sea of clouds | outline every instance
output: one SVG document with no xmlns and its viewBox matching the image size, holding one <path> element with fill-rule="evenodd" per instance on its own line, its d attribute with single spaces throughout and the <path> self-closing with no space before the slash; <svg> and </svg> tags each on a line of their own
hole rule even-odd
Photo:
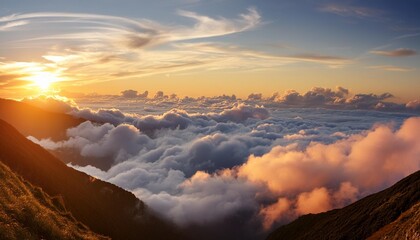
<svg viewBox="0 0 420 240">
<path fill-rule="evenodd" d="M 28 138 L 57 155 L 72 167 L 131 191 L 158 213 L 182 227 L 190 229 L 193 236 L 208 239 L 214 239 L 222 236 L 246 239 L 260 238 L 276 226 L 286 223 L 303 214 L 320 212 L 345 206 L 369 194 L 385 188 L 420 168 L 420 121 L 417 105 L 398 104 L 383 102 L 389 95 L 364 94 L 348 96 L 348 90 L 341 88 L 335 90 L 316 88 L 305 94 L 293 92 L 264 99 L 260 94 L 252 94 L 244 100 L 231 96 L 192 98 L 179 98 L 158 93 L 153 97 L 148 97 L 148 92 L 141 93 L 131 90 L 124 91 L 120 96 L 85 96 L 79 99 L 81 106 L 65 98 L 47 98 L 27 99 L 23 101 L 56 111 L 65 112 L 87 120 L 78 126 L 67 130 L 67 138 L 57 142 L 47 139 Z M 110 109 L 110 105 L 118 108 Z"/>
</svg>

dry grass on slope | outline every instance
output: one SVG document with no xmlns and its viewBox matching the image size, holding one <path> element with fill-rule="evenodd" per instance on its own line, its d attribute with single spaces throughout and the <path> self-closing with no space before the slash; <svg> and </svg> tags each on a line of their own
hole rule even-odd
<svg viewBox="0 0 420 240">
<path fill-rule="evenodd" d="M 402 239 L 411 240 L 416 240 L 420 239 L 420 202 L 419 202 L 408 210 L 403 213 L 398 219 L 382 228 L 367 239 L 370 240 L 380 240 L 384 239 L 391 240 L 398 240 Z"/>
<path fill-rule="evenodd" d="M 0 161 L 0 239 L 81 239 L 108 239 L 90 231 L 87 227 L 75 220 L 69 212 L 68 213 L 59 198 L 52 198 L 43 192 L 41 188 L 35 187 L 18 176 Z"/>
</svg>

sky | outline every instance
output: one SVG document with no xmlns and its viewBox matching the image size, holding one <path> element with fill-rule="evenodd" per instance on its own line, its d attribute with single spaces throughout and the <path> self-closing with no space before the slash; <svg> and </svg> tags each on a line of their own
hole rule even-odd
<svg viewBox="0 0 420 240">
<path fill-rule="evenodd" d="M 316 87 L 330 88 L 343 87 L 354 93 L 378 94 L 392 93 L 394 102 L 407 102 L 420 98 L 419 58 L 420 44 L 420 19 L 416 11 L 420 6 L 419 0 L 394 1 L 357 0 L 337 1 L 212 0 L 134 1 L 97 0 L 81 1 L 17 1 L 3 0 L 0 9 L 0 93 L 2 97 L 21 98 L 42 93 L 74 96 L 82 94 L 117 94 L 128 89 L 139 91 L 174 93 L 181 97 L 218 96 L 224 94 L 245 97 L 252 93 L 260 93 L 266 97 L 291 90 L 304 92 Z"/>
</svg>

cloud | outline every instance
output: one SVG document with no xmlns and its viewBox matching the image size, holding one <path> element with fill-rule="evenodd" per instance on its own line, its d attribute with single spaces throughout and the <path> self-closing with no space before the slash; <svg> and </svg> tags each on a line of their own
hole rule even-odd
<svg viewBox="0 0 420 240">
<path fill-rule="evenodd" d="M 417 55 L 417 53 L 415 50 L 403 48 L 398 48 L 400 49 L 391 50 L 387 51 L 383 50 L 378 50 L 370 51 L 371 54 L 382 55 L 382 56 L 393 57 L 403 57 Z"/>
<path fill-rule="evenodd" d="M 212 114 L 214 113 L 209 114 L 210 117 L 217 121 L 222 122 L 226 122 L 230 121 L 235 122 L 241 122 L 246 120 L 250 118 L 253 118 L 262 120 L 268 118 L 270 115 L 269 111 L 264 107 L 262 106 L 252 106 L 244 104 L 237 104 L 237 105 L 233 107 L 230 109 L 223 110 L 220 114 Z"/>
<path fill-rule="evenodd" d="M 384 93 L 379 95 L 373 94 L 357 94 L 355 95 L 350 98 L 346 99 L 346 103 L 347 103 L 356 107 L 356 108 L 363 109 L 369 109 L 376 108 L 381 102 L 383 105 L 382 101 L 394 97 L 392 94 L 388 93 Z"/>
<path fill-rule="evenodd" d="M 291 59 L 295 59 L 301 61 L 318 63 L 322 63 L 328 65 L 332 67 L 338 67 L 351 63 L 349 59 L 341 57 L 324 55 L 314 54 L 301 54 L 297 55 L 293 55 L 288 57 Z"/>
<path fill-rule="evenodd" d="M 392 102 L 391 99 L 395 97 L 390 93 L 375 94 L 369 93 L 370 94 L 358 93 L 356 94 L 352 93 L 347 89 L 341 87 L 337 87 L 335 89 L 315 87 L 305 93 L 300 93 L 294 90 L 287 91 L 283 94 L 276 93 L 271 97 L 267 99 L 266 106 L 291 107 L 324 107 L 334 109 L 371 109 L 385 111 L 416 111 L 416 108 L 410 108 L 405 105 L 407 104 L 401 104 Z"/>
<path fill-rule="evenodd" d="M 122 34 L 122 39 L 126 38 L 129 45 L 134 48 L 143 47 L 155 42 L 175 41 L 218 36 L 235 33 L 248 30 L 257 26 L 260 22 L 261 17 L 255 8 L 249 8 L 247 13 L 241 14 L 239 19 L 232 20 L 223 18 L 216 19 L 193 12 L 178 10 L 179 15 L 196 20 L 193 28 L 185 26 L 165 26 L 153 21 L 143 19 L 137 20 L 121 17 L 108 15 L 54 12 L 45 12 L 21 14 L 14 14 L 0 18 L 0 22 L 23 21 L 27 24 L 31 24 L 35 22 L 44 23 L 54 19 L 63 23 L 69 23 L 76 22 L 80 24 L 103 26 L 97 30 L 102 30 L 114 37 L 118 34 Z M 52 38 L 77 38 L 77 35 L 53 35 Z M 94 40 L 99 37 L 106 39 L 99 31 L 88 39 Z M 87 36 L 86 31 L 79 38 Z"/>
<path fill-rule="evenodd" d="M 18 21 L 14 21 L 6 22 L 5 24 L 1 25 L 0 26 L 0 31 L 8 31 L 15 30 L 15 28 L 21 26 L 29 24 L 29 22 L 27 21 L 22 20 Z"/>
<path fill-rule="evenodd" d="M 259 66 L 267 68 L 271 67 L 300 62 L 305 62 L 321 64 L 334 68 L 341 67 L 352 63 L 351 59 L 343 57 L 309 53 L 303 54 L 287 55 L 271 54 L 250 49 L 246 49 L 232 45 L 226 45 L 207 42 L 202 43 L 194 43 L 176 44 L 176 47 L 193 49 L 208 54 L 216 54 L 224 57 L 224 59 L 229 58 L 228 59 L 241 57 L 242 61 L 236 60 L 231 63 L 231 68 L 237 68 L 239 64 L 244 64 L 244 60 L 248 60 L 245 62 L 252 62 L 254 66 Z"/>
<path fill-rule="evenodd" d="M 165 97 L 165 96 L 163 92 L 164 91 L 157 91 L 154 97 L 156 99 L 161 99 Z"/>
<path fill-rule="evenodd" d="M 261 209 L 259 213 L 264 218 L 263 223 L 264 230 L 265 229 L 270 229 L 272 226 L 274 222 L 275 222 L 286 214 L 288 214 L 289 210 L 293 203 L 286 198 L 279 198 L 276 203 L 274 203 L 268 206 Z"/>
<path fill-rule="evenodd" d="M 183 39 L 187 36 L 193 35 L 193 38 L 199 38 L 219 36 L 234 33 L 246 31 L 256 27 L 261 23 L 261 17 L 259 13 L 256 9 L 251 7 L 252 8 L 248 8 L 248 12 L 240 14 L 238 19 L 231 20 L 223 18 L 216 19 L 207 16 L 203 16 L 193 12 L 181 10 L 177 11 L 179 15 L 192 19 L 196 21 L 196 23 L 192 29 L 184 29 L 182 32 L 181 30 L 179 35 L 174 37 L 176 40 Z"/>
<path fill-rule="evenodd" d="M 340 4 L 331 3 L 323 6 L 319 8 L 320 11 L 330 13 L 341 16 L 349 17 L 362 18 L 379 18 L 382 14 L 383 16 L 384 12 L 380 10 L 364 7 L 353 6 Z"/>
<path fill-rule="evenodd" d="M 179 186 L 180 194 L 175 196 L 164 192 L 154 195 L 149 195 L 141 190 L 133 191 L 151 203 L 151 207 L 155 209 L 161 209 L 158 211 L 165 212 L 173 220 L 177 223 L 184 226 L 192 222 L 196 224 L 203 225 L 222 219 L 239 211 L 245 208 L 255 209 L 256 207 L 253 197 L 255 193 L 254 187 L 243 182 L 228 175 L 210 175 L 204 172 L 198 171 L 190 178 L 182 182 Z M 212 206 L 213 211 L 208 211 L 210 206 Z"/>
<path fill-rule="evenodd" d="M 415 109 L 419 110 L 420 108 L 420 100 L 411 100 L 413 101 L 409 101 L 406 105 L 407 108 L 417 110 Z"/>
<path fill-rule="evenodd" d="M 144 93 L 138 93 L 138 91 L 130 89 L 129 90 L 125 90 L 121 92 L 121 96 L 124 98 L 147 98 L 149 92 L 147 91 L 142 92 Z"/>
<path fill-rule="evenodd" d="M 388 71 L 401 72 L 406 72 L 415 70 L 414 68 L 398 67 L 399 66 L 387 65 L 381 65 L 377 66 L 373 66 L 367 67 L 371 69 L 376 69 Z"/>
<path fill-rule="evenodd" d="M 300 194 L 297 199 L 297 204 L 296 211 L 300 214 L 317 213 L 324 212 L 331 209 L 330 197 L 327 189 L 323 187 L 321 188 L 316 188 L 314 189 L 310 192 L 305 192 Z"/>
<path fill-rule="evenodd" d="M 118 110 L 114 109 L 100 109 L 96 111 L 89 109 L 72 109 L 69 113 L 75 116 L 89 120 L 99 122 L 108 122 L 117 125 L 123 123 L 129 123 L 135 126 L 142 131 L 147 132 L 152 132 L 159 129 L 166 128 L 174 129 L 177 128 L 183 129 L 195 122 L 202 122 L 204 123 L 212 120 L 218 122 L 242 122 L 252 118 L 257 119 L 264 119 L 269 117 L 269 111 L 261 106 L 252 106 L 241 103 L 237 103 L 230 109 L 226 109 L 219 113 L 210 112 L 205 114 L 189 114 L 182 110 L 174 109 L 170 110 L 159 116 L 148 115 L 139 117 L 135 115 L 125 114 Z M 164 96 L 162 92 L 158 92 L 158 96 L 153 99 L 160 99 Z"/>
<path fill-rule="evenodd" d="M 337 87 L 336 90 L 325 88 L 315 87 L 310 90 L 304 94 L 301 94 L 293 90 L 287 91 L 284 95 L 278 96 L 275 100 L 288 105 L 301 105 L 312 106 L 333 105 L 337 105 L 341 104 L 345 101 L 349 94 L 349 90 L 341 87 Z"/>
<path fill-rule="evenodd" d="M 247 100 L 261 100 L 262 98 L 262 94 L 260 93 L 252 93 L 248 96 Z"/>
<path fill-rule="evenodd" d="M 134 90 L 125 90 L 121 92 L 121 95 L 126 98 L 133 98 L 137 97 L 138 92 Z"/>
<path fill-rule="evenodd" d="M 125 160 L 132 156 L 136 155 L 145 145 L 146 147 L 150 139 L 145 135 L 138 134 L 138 129 L 130 125 L 121 124 L 114 128 L 109 124 L 102 125 L 99 129 L 94 128 L 91 122 L 85 122 L 74 129 L 70 129 L 67 133 L 69 137 L 75 137 L 72 141 L 67 143 L 68 144 L 85 142 L 87 145 L 79 146 L 81 149 L 80 153 L 82 156 L 99 157 L 106 157 L 110 155 L 116 162 Z M 81 132 L 85 134 L 81 136 L 83 141 L 78 141 Z M 95 130 L 94 132 L 90 131 L 86 135 L 86 129 Z M 104 137 L 105 132 L 108 137 Z M 103 139 L 103 141 L 98 141 L 99 139 Z M 84 140 L 91 140 L 89 142 Z"/>
</svg>

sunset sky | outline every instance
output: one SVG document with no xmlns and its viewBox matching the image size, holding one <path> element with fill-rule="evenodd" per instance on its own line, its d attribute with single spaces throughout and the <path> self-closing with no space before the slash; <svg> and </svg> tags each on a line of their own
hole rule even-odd
<svg viewBox="0 0 420 240">
<path fill-rule="evenodd" d="M 268 98 L 275 92 L 284 92 L 291 89 L 303 92 L 315 87 L 334 88 L 339 85 L 355 93 L 391 93 L 396 97 L 392 100 L 400 103 L 420 98 L 420 87 L 420 19 L 418 15 L 420 1 L 361 1 L 313 1 L 309 0 L 289 1 L 224 0 L 124 1 L 109 0 L 71 1 L 29 1 L 3 0 L 0 9 L 0 93 L 2 97 L 20 98 L 41 93 L 80 93 L 117 94 L 126 89 L 155 92 L 159 91 L 192 97 L 230 94 L 245 97 L 252 93 L 261 93 Z"/>
</svg>

